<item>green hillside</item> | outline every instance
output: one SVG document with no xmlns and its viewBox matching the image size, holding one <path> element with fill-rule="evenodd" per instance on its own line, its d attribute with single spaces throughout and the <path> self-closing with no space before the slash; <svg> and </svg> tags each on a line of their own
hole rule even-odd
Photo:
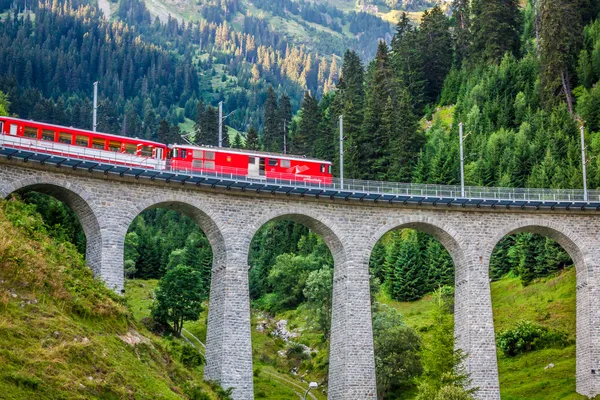
<svg viewBox="0 0 600 400">
<path fill-rule="evenodd" d="M 121 298 L 106 288 L 92 274 L 72 244 L 50 240 L 40 217 L 31 207 L 17 201 L 0 201 L 0 327 L 0 398 L 13 400 L 22 399 L 174 399 L 191 398 L 208 400 L 221 398 L 202 379 L 202 367 L 185 367 L 178 361 L 182 343 L 156 337 L 138 323 Z"/>
<path fill-rule="evenodd" d="M 538 280 L 523 288 L 518 277 L 506 277 L 491 284 L 495 328 L 496 334 L 512 327 L 520 320 L 528 320 L 552 328 L 567 332 L 571 340 L 575 340 L 575 298 L 576 294 L 575 287 L 576 274 L 573 267 L 558 275 Z M 552 348 L 530 352 L 516 357 L 506 357 L 498 349 L 498 362 L 500 377 L 501 396 L 503 400 L 524 400 L 581 399 L 586 398 L 575 393 L 575 344 L 562 348 Z M 427 343 L 428 331 L 432 324 L 429 314 L 432 304 L 432 296 L 427 296 L 421 300 L 413 302 L 398 302 L 389 300 L 382 293 L 377 300 L 396 308 L 404 315 L 406 323 L 417 330 Z M 550 364 L 554 364 L 553 368 L 544 369 Z"/>
<path fill-rule="evenodd" d="M 296 375 L 290 374 L 290 366 L 288 362 L 288 357 L 281 357 L 277 352 L 286 348 L 283 340 L 276 338 L 269 334 L 270 328 L 262 332 L 255 329 L 258 322 L 264 319 L 259 313 L 253 313 L 252 324 L 253 361 L 254 371 L 254 384 L 255 398 L 259 399 L 282 400 L 297 398 L 300 393 L 304 393 L 307 387 L 306 381 L 310 379 L 320 382 L 327 377 L 317 374 L 305 376 L 301 379 Z M 136 319 L 141 319 L 149 316 L 154 293 L 158 280 L 128 280 L 126 284 L 127 301 Z M 203 351 L 203 345 L 206 339 L 206 323 L 208 311 L 205 307 L 198 321 L 185 322 L 183 334 Z M 318 390 L 311 392 L 313 399 L 326 399 L 325 395 Z M 303 335 L 300 341 L 304 343 L 311 340 L 310 335 Z M 295 318 L 289 313 L 280 318 Z M 302 316 L 298 314 L 300 320 Z"/>
</svg>

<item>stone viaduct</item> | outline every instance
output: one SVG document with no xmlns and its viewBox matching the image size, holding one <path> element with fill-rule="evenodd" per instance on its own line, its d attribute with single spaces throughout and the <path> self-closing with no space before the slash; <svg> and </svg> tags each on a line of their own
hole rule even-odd
<svg viewBox="0 0 600 400">
<path fill-rule="evenodd" d="M 456 268 L 455 321 L 456 346 L 468 354 L 466 365 L 479 399 L 500 399 L 490 287 L 489 264 L 493 248 L 506 235 L 523 231 L 538 233 L 553 238 L 565 248 L 575 262 L 577 274 L 577 351 L 576 374 L 577 392 L 590 396 L 600 394 L 600 213 L 596 211 L 484 208 L 438 205 L 412 205 L 307 197 L 162 182 L 64 167 L 37 164 L 3 158 L 0 162 L 0 194 L 3 198 L 19 190 L 33 190 L 49 194 L 65 202 L 79 217 L 87 238 L 87 262 L 95 273 L 114 289 L 122 292 L 124 280 L 123 266 L 124 238 L 132 220 L 144 210 L 159 207 L 175 209 L 193 218 L 209 238 L 214 257 L 210 292 L 205 379 L 220 381 L 223 387 L 234 387 L 234 399 L 253 399 L 253 381 L 248 270 L 248 252 L 253 235 L 268 221 L 287 219 L 302 223 L 324 238 L 334 257 L 334 281 L 329 376 L 329 398 L 350 400 L 375 399 L 376 393 L 368 263 L 373 247 L 386 232 L 396 228 L 413 228 L 431 234 L 443 244 L 452 256 Z"/>
</svg>

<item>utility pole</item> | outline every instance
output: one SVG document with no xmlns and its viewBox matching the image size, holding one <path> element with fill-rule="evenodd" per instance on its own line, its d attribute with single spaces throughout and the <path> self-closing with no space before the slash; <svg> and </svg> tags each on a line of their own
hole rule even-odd
<svg viewBox="0 0 600 400">
<path fill-rule="evenodd" d="M 466 197 L 465 194 L 464 169 L 464 160 L 463 139 L 463 125 L 462 121 L 459 125 L 459 129 L 460 151 L 460 164 L 461 186 L 461 197 L 464 198 Z"/>
<path fill-rule="evenodd" d="M 221 100 L 219 103 L 219 132 L 218 143 L 218 147 L 222 147 L 223 135 L 223 109 L 222 107 L 223 103 Z"/>
<path fill-rule="evenodd" d="M 283 154 L 287 154 L 287 122 L 284 118 L 283 125 Z"/>
<path fill-rule="evenodd" d="M 98 83 L 97 81 L 93 83 L 93 131 L 96 132 L 97 126 L 97 91 Z"/>
<path fill-rule="evenodd" d="M 583 125 L 580 128 L 581 142 L 582 164 L 583 184 L 584 197 L 584 201 L 588 201 L 587 184 L 586 164 L 587 164 L 586 160 L 585 145 L 585 138 L 584 136 L 585 132 L 585 128 Z"/>
<path fill-rule="evenodd" d="M 339 151 L 340 173 L 340 180 L 341 188 L 343 191 L 344 185 L 344 153 L 343 144 L 344 140 L 343 131 L 343 115 L 339 115 Z"/>
</svg>

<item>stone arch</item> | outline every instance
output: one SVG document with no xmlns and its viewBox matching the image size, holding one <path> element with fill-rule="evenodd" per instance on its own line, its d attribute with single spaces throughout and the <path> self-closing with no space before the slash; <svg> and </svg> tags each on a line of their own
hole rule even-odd
<svg viewBox="0 0 600 400">
<path fill-rule="evenodd" d="M 250 249 L 251 242 L 260 229 L 266 224 L 273 221 L 284 220 L 289 220 L 304 225 L 322 237 L 331 252 L 334 259 L 334 265 L 343 265 L 346 259 L 343 245 L 344 241 L 343 236 L 336 226 L 330 221 L 319 213 L 314 212 L 309 208 L 283 208 L 272 211 L 249 223 L 249 234 L 244 237 L 243 249 Z"/>
<path fill-rule="evenodd" d="M 542 219 L 525 219 L 504 227 L 494 235 L 487 247 L 483 253 L 484 260 L 484 265 L 489 265 L 493 251 L 498 243 L 505 237 L 513 234 L 525 232 L 533 233 L 548 237 L 554 240 L 564 248 L 572 259 L 578 271 L 578 275 L 586 270 L 586 246 L 574 232 L 562 224 Z M 587 271 L 585 275 L 587 282 Z"/>
<path fill-rule="evenodd" d="M 365 262 L 368 266 L 373 249 L 377 243 L 384 235 L 393 230 L 398 229 L 414 229 L 426 233 L 430 235 L 440 242 L 449 253 L 456 267 L 462 264 L 464 260 L 464 241 L 458 233 L 452 227 L 439 223 L 439 219 L 430 218 L 422 216 L 409 216 L 385 222 L 368 241 L 365 253 Z"/>
<path fill-rule="evenodd" d="M 5 198 L 18 191 L 28 190 L 35 191 L 51 196 L 64 203 L 75 213 L 84 231 L 86 238 L 86 259 L 87 263 L 92 269 L 96 275 L 101 275 L 102 265 L 102 253 L 101 212 L 91 193 L 81 186 L 66 179 L 38 176 L 17 181 L 3 188 L 1 195 Z"/>
<path fill-rule="evenodd" d="M 588 396 L 593 396 L 597 394 L 593 389 L 593 380 L 596 368 L 593 363 L 592 356 L 594 345 L 591 338 L 592 332 L 591 318 L 592 312 L 592 299 L 590 293 L 589 278 L 593 272 L 590 263 L 594 258 L 592 253 L 595 249 L 595 245 L 586 241 L 565 225 L 551 220 L 537 219 L 525 219 L 504 227 L 494 235 L 483 252 L 483 265 L 487 267 L 484 272 L 489 275 L 491 256 L 497 244 L 504 238 L 513 234 L 526 232 L 538 234 L 555 240 L 569 255 L 574 263 L 576 271 L 576 392 Z"/>
<path fill-rule="evenodd" d="M 143 212 L 150 209 L 163 208 L 176 211 L 191 218 L 205 234 L 211 246 L 213 257 L 213 269 L 220 265 L 224 265 L 226 261 L 225 240 L 221 230 L 218 225 L 216 216 L 202 203 L 176 194 L 153 197 L 134 204 L 133 209 L 128 218 L 124 221 L 120 228 L 122 232 L 122 254 L 124 250 L 124 241 L 126 233 L 134 219 Z"/>
</svg>

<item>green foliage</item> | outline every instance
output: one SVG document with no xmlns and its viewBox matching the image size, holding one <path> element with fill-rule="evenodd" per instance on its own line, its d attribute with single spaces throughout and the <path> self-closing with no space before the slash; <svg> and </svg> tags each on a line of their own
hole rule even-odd
<svg viewBox="0 0 600 400">
<path fill-rule="evenodd" d="M 425 371 L 419 382 L 417 400 L 423 400 L 438 399 L 442 400 L 463 399 L 474 399 L 473 395 L 478 389 L 467 389 L 470 385 L 470 378 L 464 367 L 466 356 L 461 350 L 454 350 L 454 343 L 453 299 L 454 291 L 452 287 L 441 287 L 433 293 L 433 307 L 431 314 L 433 325 L 423 355 L 423 366 Z"/>
<path fill-rule="evenodd" d="M 8 116 L 9 114 L 10 102 L 8 96 L 4 93 L 0 91 L 0 116 Z"/>
<path fill-rule="evenodd" d="M 375 358 L 378 398 L 383 399 L 394 398 L 393 393 L 398 390 L 414 384 L 414 379 L 421 375 L 423 371 L 421 360 L 421 339 L 415 330 L 405 325 L 401 315 L 395 310 L 386 306 L 376 306 L 373 313 L 373 327 Z"/>
<path fill-rule="evenodd" d="M 536 324 L 530 321 L 518 321 L 514 328 L 503 331 L 498 334 L 497 341 L 498 348 L 502 350 L 505 355 L 512 357 L 516 355 L 541 349 L 549 347 L 563 347 L 569 344 L 567 340 L 567 333 L 550 329 L 544 326 Z"/>
<path fill-rule="evenodd" d="M 306 304 L 309 309 L 318 329 L 323 333 L 325 338 L 328 338 L 331 324 L 332 299 L 333 283 L 333 269 L 326 265 L 319 270 L 310 272 L 307 278 L 303 293 L 306 300 Z"/>
<path fill-rule="evenodd" d="M 164 277 L 160 280 L 159 285 L 155 293 L 155 302 L 152 311 L 152 315 L 155 320 L 165 323 L 171 323 L 175 334 L 180 337 L 184 321 L 193 321 L 197 320 L 202 309 L 203 292 L 202 283 L 202 279 L 200 273 L 187 266 L 181 265 L 167 271 Z"/>
<path fill-rule="evenodd" d="M 485 62 L 496 63 L 500 61 L 504 55 L 508 52 L 515 55 L 519 54 L 520 38 L 521 18 L 518 0 L 476 0 L 471 3 L 472 15 L 472 47 L 470 57 L 471 63 L 478 63 Z"/>
</svg>

